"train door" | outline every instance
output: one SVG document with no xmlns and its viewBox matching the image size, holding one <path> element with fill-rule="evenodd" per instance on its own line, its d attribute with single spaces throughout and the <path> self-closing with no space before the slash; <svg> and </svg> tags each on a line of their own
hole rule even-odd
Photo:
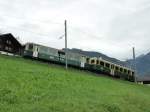
<svg viewBox="0 0 150 112">
<path fill-rule="evenodd" d="M 109 73 L 113 76 L 114 76 L 115 70 L 114 69 L 114 65 L 111 65 L 111 73 Z"/>
<path fill-rule="evenodd" d="M 38 56 L 38 46 L 35 46 L 33 53 L 33 57 L 37 58 Z"/>
<path fill-rule="evenodd" d="M 114 76 L 114 69 L 111 69 L 111 75 Z"/>
<path fill-rule="evenodd" d="M 80 64 L 81 68 L 82 68 L 86 67 L 85 66 L 86 59 L 83 55 L 81 58 L 81 66 Z"/>
</svg>

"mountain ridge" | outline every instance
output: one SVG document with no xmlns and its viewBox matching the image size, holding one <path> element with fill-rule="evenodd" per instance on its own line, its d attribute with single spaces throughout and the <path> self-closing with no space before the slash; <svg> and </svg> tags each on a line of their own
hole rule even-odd
<svg viewBox="0 0 150 112">
<path fill-rule="evenodd" d="M 94 51 L 86 51 L 81 49 L 74 48 L 70 49 L 66 49 L 71 52 L 78 53 L 91 57 L 100 57 L 105 60 L 118 64 L 124 66 L 128 66 L 126 62 L 118 60 L 118 59 L 110 57 L 102 53 Z M 62 49 L 65 50 L 65 48 Z"/>
<path fill-rule="evenodd" d="M 101 57 L 105 60 L 121 65 L 129 67 L 134 68 L 133 65 L 134 67 L 134 63 L 133 59 L 130 59 L 125 61 L 121 61 L 118 59 L 110 57 L 102 53 L 94 51 L 86 51 L 81 49 L 73 48 L 71 49 L 67 49 L 68 51 L 78 53 L 89 56 L 90 57 Z M 150 52 L 146 54 L 143 54 L 137 57 L 136 60 L 136 69 L 139 76 L 150 76 L 150 68 L 149 70 L 150 64 Z M 64 48 L 63 50 L 65 50 Z"/>
</svg>

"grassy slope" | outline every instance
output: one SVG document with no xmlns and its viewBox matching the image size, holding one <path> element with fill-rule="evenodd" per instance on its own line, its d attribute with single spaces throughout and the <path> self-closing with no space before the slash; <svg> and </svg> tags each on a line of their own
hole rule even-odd
<svg viewBox="0 0 150 112">
<path fill-rule="evenodd" d="M 37 62 L 29 60 L 25 60 L 20 58 L 9 57 L 0 55 L 0 112 L 150 112 L 150 88 L 146 86 L 138 85 L 128 82 L 118 80 L 114 80 L 109 78 L 92 76 L 91 73 L 89 73 L 77 70 L 71 69 L 67 71 L 62 67 L 54 65 L 50 65 Z"/>
</svg>

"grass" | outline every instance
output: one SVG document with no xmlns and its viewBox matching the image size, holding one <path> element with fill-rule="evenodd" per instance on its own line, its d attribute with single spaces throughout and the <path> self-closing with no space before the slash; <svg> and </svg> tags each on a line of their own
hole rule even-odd
<svg viewBox="0 0 150 112">
<path fill-rule="evenodd" d="M 65 70 L 64 67 L 59 66 L 55 65 L 51 65 L 35 61 L 28 60 L 20 58 L 4 56 L 0 55 L 0 112 L 150 112 L 150 89 L 148 86 L 138 85 L 129 82 L 118 80 L 114 80 L 110 78 L 104 77 L 99 77 L 95 76 L 91 73 L 73 69 Z"/>
</svg>

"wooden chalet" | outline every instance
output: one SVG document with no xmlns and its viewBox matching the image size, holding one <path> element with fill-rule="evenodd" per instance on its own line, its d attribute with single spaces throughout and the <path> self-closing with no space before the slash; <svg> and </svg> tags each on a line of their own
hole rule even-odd
<svg viewBox="0 0 150 112">
<path fill-rule="evenodd" d="M 1 51 L 14 54 L 17 55 L 21 55 L 23 51 L 23 47 L 21 43 L 10 33 L 6 34 L 0 34 L 0 51 Z"/>
</svg>

